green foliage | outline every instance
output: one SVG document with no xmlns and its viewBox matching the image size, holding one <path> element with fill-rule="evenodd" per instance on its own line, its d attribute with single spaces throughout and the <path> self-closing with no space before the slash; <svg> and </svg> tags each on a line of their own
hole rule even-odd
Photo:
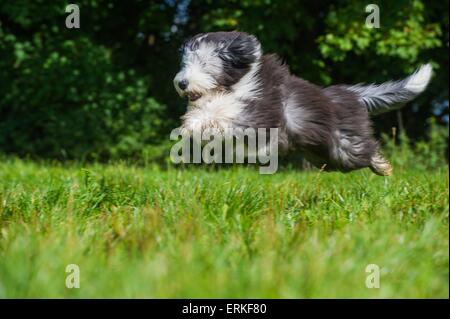
<svg viewBox="0 0 450 319">
<path fill-rule="evenodd" d="M 379 56 L 387 56 L 400 59 L 410 63 L 415 63 L 423 50 L 439 47 L 443 45 L 439 38 L 443 34 L 439 24 L 426 22 L 424 17 L 425 7 L 421 0 L 405 2 L 400 1 L 393 5 L 391 1 L 383 1 L 379 2 L 381 24 L 379 29 L 371 29 L 365 25 L 365 13 L 364 9 L 367 4 L 362 3 L 355 5 L 351 3 L 336 10 L 330 11 L 326 19 L 327 32 L 318 38 L 319 45 L 322 55 L 335 61 L 343 61 L 349 51 L 359 56 L 369 50 L 373 50 Z M 354 20 L 354 16 L 360 16 L 359 20 Z M 343 21 L 350 21 L 344 24 Z M 410 64 L 412 69 L 414 64 Z"/>
<path fill-rule="evenodd" d="M 438 126 L 434 118 L 429 119 L 429 132 L 428 137 L 420 140 L 413 144 L 406 134 L 402 132 L 397 136 L 395 128 L 391 137 L 387 134 L 383 134 L 384 146 L 385 151 L 394 166 L 401 169 L 406 169 L 409 167 L 416 167 L 425 170 L 437 169 L 447 165 L 448 157 L 448 140 L 449 136 L 448 131 L 448 127 L 442 126 Z"/>
<path fill-rule="evenodd" d="M 65 159 L 89 159 L 102 160 L 121 157 L 142 158 L 144 149 L 157 143 L 161 138 L 161 130 L 163 123 L 164 106 L 149 95 L 148 77 L 141 76 L 132 68 L 123 68 L 117 66 L 111 49 L 94 41 L 93 37 L 82 34 L 69 35 L 69 30 L 63 31 L 64 14 L 56 14 L 51 29 L 43 32 L 45 25 L 41 25 L 35 30 L 36 25 L 40 23 L 41 15 L 28 12 L 25 8 L 19 9 L 13 5 L 0 6 L 0 13 L 5 13 L 29 35 L 23 36 L 13 30 L 0 25 L 0 67 L 2 71 L 0 93 L 0 149 L 7 153 L 15 153 L 22 156 L 45 157 Z M 47 6 L 50 12 L 65 6 Z M 47 7 L 43 5 L 34 9 L 43 10 Z"/>
<path fill-rule="evenodd" d="M 0 298 L 88 298 L 115 297 L 166 298 L 308 298 L 448 298 L 449 286 L 448 170 L 444 168 L 431 171 L 394 168 L 394 176 L 387 178 L 376 176 L 367 169 L 349 174 L 285 171 L 269 176 L 261 176 L 255 168 L 237 168 L 209 172 L 205 169 L 163 170 L 153 166 L 142 168 L 128 165 L 50 166 L 21 161 L 8 161 L 0 164 Z M 79 265 L 81 273 L 80 289 L 66 289 L 65 284 L 65 266 L 75 263 Z M 381 289 L 366 289 L 366 265 L 375 263 L 381 267 Z"/>
</svg>

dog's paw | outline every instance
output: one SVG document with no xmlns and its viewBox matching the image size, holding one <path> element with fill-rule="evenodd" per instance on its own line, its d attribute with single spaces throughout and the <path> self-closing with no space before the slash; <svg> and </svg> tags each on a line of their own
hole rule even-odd
<svg viewBox="0 0 450 319">
<path fill-rule="evenodd" d="M 383 176 L 388 176 L 392 175 L 392 167 L 390 163 L 379 153 L 376 153 L 371 159 L 371 165 L 370 167 L 373 172 L 378 175 Z"/>
</svg>

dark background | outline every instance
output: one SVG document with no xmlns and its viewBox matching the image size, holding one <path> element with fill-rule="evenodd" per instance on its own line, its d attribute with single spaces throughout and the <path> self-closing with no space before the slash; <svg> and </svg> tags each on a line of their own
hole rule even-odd
<svg viewBox="0 0 450 319">
<path fill-rule="evenodd" d="M 274 0 L 124 1 L 78 0 L 81 16 L 81 29 L 67 29 L 65 25 L 67 1 L 17 0 L 0 2 L 0 154 L 36 158 L 65 160 L 69 159 L 102 161 L 123 158 L 137 160 L 155 158 L 168 148 L 170 130 L 179 125 L 179 116 L 185 111 L 185 102 L 178 97 L 171 82 L 179 67 L 179 47 L 186 38 L 200 32 L 224 30 L 239 30 L 255 34 L 261 41 L 265 52 L 279 54 L 289 65 L 294 73 L 314 83 L 324 86 L 337 83 L 380 82 L 405 77 L 421 64 L 431 61 L 435 69 L 435 76 L 426 92 L 400 112 L 389 113 L 375 118 L 376 132 L 390 134 L 393 126 L 406 133 L 412 142 L 427 138 L 431 122 L 448 127 L 448 86 L 449 30 L 448 1 L 379 1 L 381 29 L 370 29 L 365 26 L 367 1 L 298 1 Z"/>
</svg>

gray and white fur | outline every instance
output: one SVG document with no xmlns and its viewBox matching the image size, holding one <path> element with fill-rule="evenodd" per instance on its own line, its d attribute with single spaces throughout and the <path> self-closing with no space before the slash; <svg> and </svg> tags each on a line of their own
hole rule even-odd
<svg viewBox="0 0 450 319">
<path fill-rule="evenodd" d="M 390 175 L 392 171 L 391 165 L 380 153 L 379 145 L 373 136 L 372 126 L 370 116 L 396 109 L 413 99 L 426 89 L 432 75 L 431 64 L 422 65 L 415 73 L 400 81 L 392 81 L 377 85 L 335 85 L 324 88 L 317 86 L 291 74 L 287 65 L 283 64 L 277 55 L 263 55 L 261 45 L 255 36 L 240 32 L 215 32 L 197 35 L 185 42 L 182 48 L 182 66 L 174 81 L 175 88 L 180 95 L 189 99 L 187 112 L 183 117 L 182 128 L 186 131 L 209 128 L 223 129 L 236 127 L 245 128 L 279 128 L 279 149 L 285 151 L 301 151 L 307 160 L 317 167 L 327 170 L 337 170 L 345 172 L 368 167 L 375 173 L 381 175 Z"/>
</svg>

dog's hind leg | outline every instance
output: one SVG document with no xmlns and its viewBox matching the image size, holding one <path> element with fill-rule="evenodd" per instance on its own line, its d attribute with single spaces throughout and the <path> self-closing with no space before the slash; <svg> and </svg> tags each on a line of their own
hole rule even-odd
<svg viewBox="0 0 450 319">
<path fill-rule="evenodd" d="M 376 174 L 382 176 L 390 176 L 392 173 L 392 167 L 388 160 L 386 160 L 380 152 L 378 149 L 371 158 L 370 163 L 370 169 Z"/>
</svg>

